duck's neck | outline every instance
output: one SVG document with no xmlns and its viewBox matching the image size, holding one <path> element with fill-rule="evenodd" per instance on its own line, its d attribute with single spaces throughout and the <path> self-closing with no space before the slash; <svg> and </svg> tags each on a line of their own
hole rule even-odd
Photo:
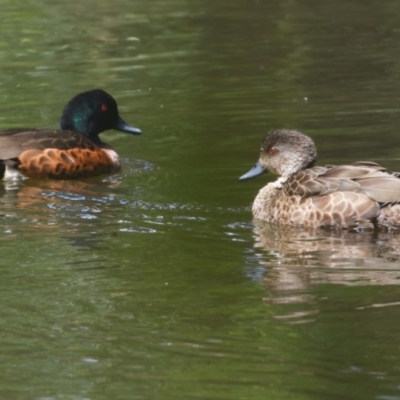
<svg viewBox="0 0 400 400">
<path fill-rule="evenodd" d="M 91 135 L 86 135 L 95 145 L 101 148 L 108 148 L 112 149 L 111 146 L 108 145 L 102 141 L 101 140 L 98 134 L 97 135 L 93 135 L 93 134 Z"/>
</svg>

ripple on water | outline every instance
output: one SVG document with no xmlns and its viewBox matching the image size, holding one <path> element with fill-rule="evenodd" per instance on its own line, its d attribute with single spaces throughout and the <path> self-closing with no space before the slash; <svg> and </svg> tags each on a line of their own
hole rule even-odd
<svg viewBox="0 0 400 400">
<path fill-rule="evenodd" d="M 120 173 L 103 178 L 103 182 L 111 182 L 116 179 L 119 180 L 123 177 L 128 176 L 134 176 L 146 172 L 157 170 L 158 168 L 157 166 L 145 160 L 125 158 L 122 158 L 121 161 L 123 168 Z"/>
<path fill-rule="evenodd" d="M 355 286 L 400 285 L 400 270 L 398 262 L 400 258 L 400 234 L 396 232 L 353 232 L 347 231 L 313 230 L 268 224 L 259 222 L 253 226 L 254 243 L 245 252 L 245 263 L 244 274 L 250 279 L 264 286 L 266 290 L 266 296 L 263 300 L 276 306 L 274 319 L 286 324 L 298 324 L 314 322 L 318 313 L 319 300 L 313 289 L 318 285 L 332 285 Z"/>
<path fill-rule="evenodd" d="M 135 226 L 137 227 L 131 226 L 126 228 L 122 228 L 118 231 L 122 232 L 133 233 L 158 233 L 158 231 L 157 230 L 145 227 L 143 227 Z"/>
</svg>

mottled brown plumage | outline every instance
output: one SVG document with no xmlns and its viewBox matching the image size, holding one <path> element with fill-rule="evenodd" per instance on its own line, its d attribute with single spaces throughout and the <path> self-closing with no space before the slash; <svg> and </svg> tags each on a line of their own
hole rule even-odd
<svg viewBox="0 0 400 400">
<path fill-rule="evenodd" d="M 68 131 L 54 130 L 28 130 L 10 135 L 0 132 L 0 159 L 5 160 L 5 164 L 18 169 L 20 173 L 26 177 L 35 178 L 70 179 L 97 175 L 105 173 L 110 173 L 119 169 L 120 165 L 113 162 L 101 148 L 95 145 L 92 141 L 81 134 Z"/>
<path fill-rule="evenodd" d="M 252 209 L 255 218 L 270 222 L 296 226 L 365 229 L 379 227 L 396 228 L 400 227 L 400 181 L 399 174 L 388 171 L 377 163 L 366 161 L 355 162 L 349 165 L 313 167 L 317 155 L 315 146 L 310 138 L 296 131 L 278 130 L 269 133 L 262 141 L 259 161 L 253 169 L 241 177 L 241 180 L 252 178 L 268 170 L 281 176 L 278 180 L 268 184 L 260 190 L 254 201 Z"/>
</svg>

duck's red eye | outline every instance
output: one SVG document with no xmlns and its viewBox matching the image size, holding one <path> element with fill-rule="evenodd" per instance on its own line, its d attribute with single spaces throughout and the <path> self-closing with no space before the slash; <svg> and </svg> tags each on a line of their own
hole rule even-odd
<svg viewBox="0 0 400 400">
<path fill-rule="evenodd" d="M 274 147 L 271 147 L 269 150 L 269 154 L 272 155 L 274 155 L 277 151 L 278 150 Z"/>
<path fill-rule="evenodd" d="M 105 112 L 106 111 L 108 110 L 108 106 L 106 104 L 102 104 L 101 107 L 101 111 Z"/>
</svg>

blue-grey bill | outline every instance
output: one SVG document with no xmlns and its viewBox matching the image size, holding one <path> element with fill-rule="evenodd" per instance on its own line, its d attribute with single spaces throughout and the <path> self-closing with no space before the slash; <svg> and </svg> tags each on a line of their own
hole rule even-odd
<svg viewBox="0 0 400 400">
<path fill-rule="evenodd" d="M 259 160 L 252 169 L 245 174 L 240 177 L 239 180 L 246 180 L 254 178 L 262 174 L 267 171 L 261 166 L 261 164 Z"/>
<path fill-rule="evenodd" d="M 122 120 L 122 118 L 119 118 L 115 126 L 114 127 L 115 130 L 123 131 L 124 132 L 133 134 L 138 135 L 142 134 L 142 132 L 140 129 L 133 127 L 132 127 Z"/>
</svg>

